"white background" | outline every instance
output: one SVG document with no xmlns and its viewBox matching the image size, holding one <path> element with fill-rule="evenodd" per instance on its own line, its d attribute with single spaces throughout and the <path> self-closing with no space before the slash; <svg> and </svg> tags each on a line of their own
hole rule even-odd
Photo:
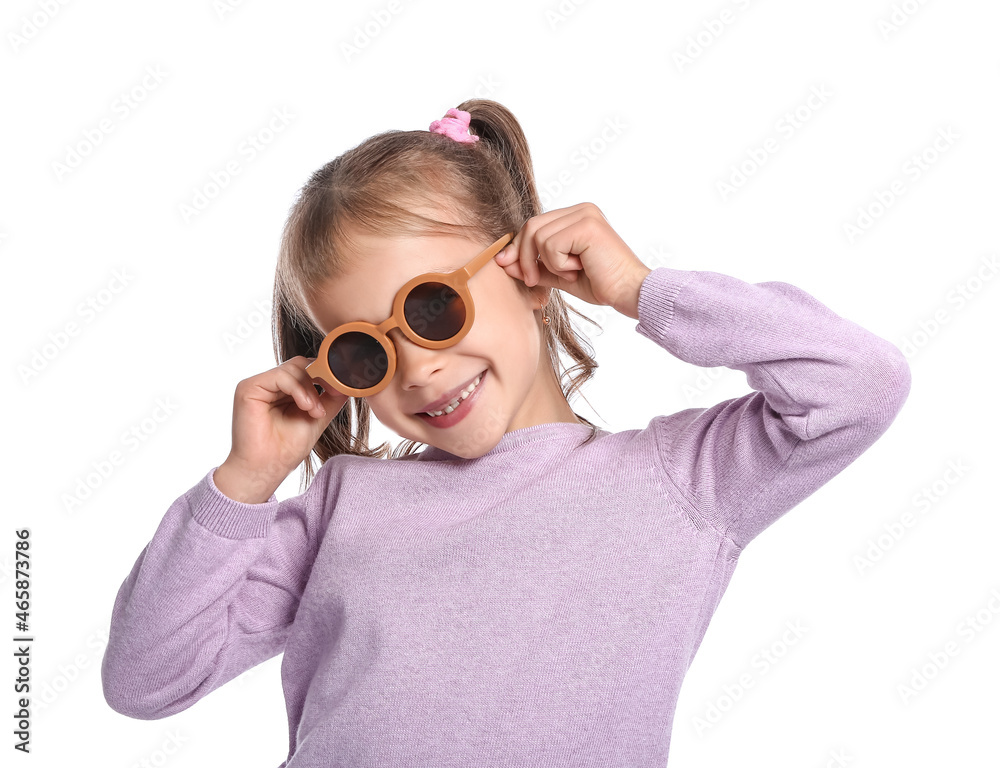
<svg viewBox="0 0 1000 768">
<path fill-rule="evenodd" d="M 100 759 L 101 765 L 276 766 L 286 756 L 287 732 L 277 656 L 166 721 L 138 721 L 112 712 L 101 694 L 100 664 L 115 593 L 170 503 L 227 456 L 235 383 L 273 366 L 267 311 L 280 230 L 297 190 L 315 169 L 372 134 L 393 128 L 418 130 L 473 95 L 497 99 L 517 114 L 528 136 L 548 209 L 593 201 L 646 265 L 723 272 L 750 282 L 788 281 L 907 352 L 913 376 L 911 395 L 894 425 L 867 453 L 748 546 L 684 683 L 673 726 L 671 766 L 995 765 L 1000 625 L 995 381 L 998 319 L 998 97 L 997 5 L 986 0 L 948 2 L 620 2 L 471 4 L 399 0 L 358 5 L 293 2 L 55 3 L 14 1 L 3 8 L 0 249 L 3 266 L 5 461 L 2 594 L 12 624 L 14 528 L 31 528 L 34 714 L 31 756 L 15 763 L 55 767 Z M 744 374 L 683 364 L 635 332 L 635 320 L 580 303 L 605 330 L 591 335 L 600 369 L 575 408 L 610 431 L 641 428 L 654 416 L 746 394 Z M 198 215 L 184 219 L 182 209 L 234 158 L 241 169 Z M 275 109 L 294 116 L 252 159 L 240 149 L 266 126 Z M 81 501 L 77 486 L 116 449 L 124 460 Z M 925 665 L 930 681 L 905 704 L 898 688 Z M 745 160 L 749 178 L 727 197 L 717 187 Z M 755 168 L 749 154 L 771 137 L 778 149 Z M 884 211 L 875 204 L 895 180 L 907 187 Z M 6 744 L 12 745 L 12 684 L 5 684 Z M 958 650 L 939 671 L 930 659 L 951 641 Z M 913 520 L 898 541 L 878 537 L 904 518 Z M 872 543 L 885 552 L 871 568 L 857 567 Z M 850 237 L 861 208 L 873 210 L 872 221 Z M 122 435 L 145 424 L 144 440 L 129 447 Z M 957 137 L 939 153 L 932 147 L 939 130 Z M 297 473 L 279 489 L 279 499 L 298 492 Z M 159 401 L 171 405 L 167 419 L 150 422 Z M 565 170 L 573 179 L 558 195 L 552 185 Z M 789 136 L 785 114 L 798 111 L 800 124 Z M 143 99 L 131 109 L 120 99 L 134 90 Z M 785 633 L 789 621 L 807 629 L 799 639 Z M 102 307 L 90 316 L 77 309 L 90 299 Z M 916 179 L 912 156 L 930 158 Z M 763 661 L 763 648 L 782 656 L 773 665 Z M 69 168 L 71 147 L 86 155 Z M 735 704 L 726 696 L 747 679 Z M 373 440 L 399 439 L 380 428 Z"/>
</svg>

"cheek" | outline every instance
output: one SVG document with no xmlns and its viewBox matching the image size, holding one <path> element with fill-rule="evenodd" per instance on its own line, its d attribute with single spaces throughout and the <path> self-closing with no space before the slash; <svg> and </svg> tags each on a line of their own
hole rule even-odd
<svg viewBox="0 0 1000 768">
<path fill-rule="evenodd" d="M 375 396 L 364 398 L 375 417 L 383 424 L 391 423 L 392 415 L 400 413 L 399 400 L 391 390 L 391 385 Z"/>
<path fill-rule="evenodd" d="M 515 284 L 515 280 L 509 276 L 497 265 L 495 270 L 479 292 L 473 294 L 476 301 L 476 318 L 469 335 L 475 334 L 496 343 L 506 346 L 512 344 L 512 336 L 522 347 L 526 336 L 534 327 L 534 316 L 531 310 L 531 297 L 522 294 Z"/>
<path fill-rule="evenodd" d="M 477 312 L 469 340 L 476 350 L 485 355 L 510 362 L 537 360 L 540 342 L 534 314 L 525 307 L 524 301 L 514 297 L 504 297 L 502 301 L 495 299 L 483 303 L 482 310 L 477 303 Z"/>
</svg>

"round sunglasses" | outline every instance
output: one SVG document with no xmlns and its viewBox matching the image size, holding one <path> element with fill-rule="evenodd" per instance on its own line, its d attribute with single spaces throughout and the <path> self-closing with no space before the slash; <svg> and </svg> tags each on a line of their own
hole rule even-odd
<svg viewBox="0 0 1000 768">
<path fill-rule="evenodd" d="M 377 325 L 362 321 L 348 322 L 333 329 L 322 341 L 315 360 L 306 367 L 306 372 L 325 386 L 352 397 L 374 396 L 388 385 L 397 369 L 395 348 L 387 333 L 397 327 L 413 342 L 426 348 L 441 349 L 457 344 L 470 330 L 476 314 L 468 284 L 469 280 L 517 234 L 511 232 L 504 235 L 471 260 L 466 266 L 447 273 L 424 273 L 408 281 L 395 295 L 391 317 Z"/>
</svg>

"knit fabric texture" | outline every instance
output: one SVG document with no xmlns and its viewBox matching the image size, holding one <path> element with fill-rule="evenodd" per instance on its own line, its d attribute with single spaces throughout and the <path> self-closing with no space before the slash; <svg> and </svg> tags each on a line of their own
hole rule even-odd
<svg viewBox="0 0 1000 768">
<path fill-rule="evenodd" d="M 583 445 L 591 430 L 586 424 L 547 423 L 510 431 L 485 455 L 468 461 L 433 446 L 398 460 L 337 455 L 324 463 L 303 495 L 254 505 L 230 500 L 213 484 L 214 467 L 169 507 L 116 596 L 102 668 L 104 695 L 112 709 L 136 719 L 158 719 L 178 713 L 250 668 L 280 653 L 290 747 L 279 768 L 562 768 L 663 768 L 667 763 L 672 723 L 681 684 L 744 549 L 750 541 L 858 458 L 890 425 L 910 393 L 910 369 L 896 346 L 836 314 L 805 291 L 784 282 L 749 283 L 720 273 L 657 267 L 640 286 L 637 331 L 667 352 L 695 366 L 724 366 L 744 372 L 752 392 L 714 405 L 652 417 L 645 428 L 608 432 Z"/>
</svg>

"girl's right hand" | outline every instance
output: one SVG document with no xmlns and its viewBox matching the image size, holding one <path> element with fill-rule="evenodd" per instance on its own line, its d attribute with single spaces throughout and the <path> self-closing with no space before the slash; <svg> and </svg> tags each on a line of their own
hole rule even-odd
<svg viewBox="0 0 1000 768">
<path fill-rule="evenodd" d="M 291 471 L 307 457 L 328 425 L 350 398 L 334 389 L 318 394 L 305 368 L 314 358 L 296 356 L 270 370 L 239 382 L 235 390 L 232 435 L 232 447 L 228 457 L 216 470 L 213 479 L 217 488 L 231 499 L 248 503 L 265 503 Z"/>
</svg>

